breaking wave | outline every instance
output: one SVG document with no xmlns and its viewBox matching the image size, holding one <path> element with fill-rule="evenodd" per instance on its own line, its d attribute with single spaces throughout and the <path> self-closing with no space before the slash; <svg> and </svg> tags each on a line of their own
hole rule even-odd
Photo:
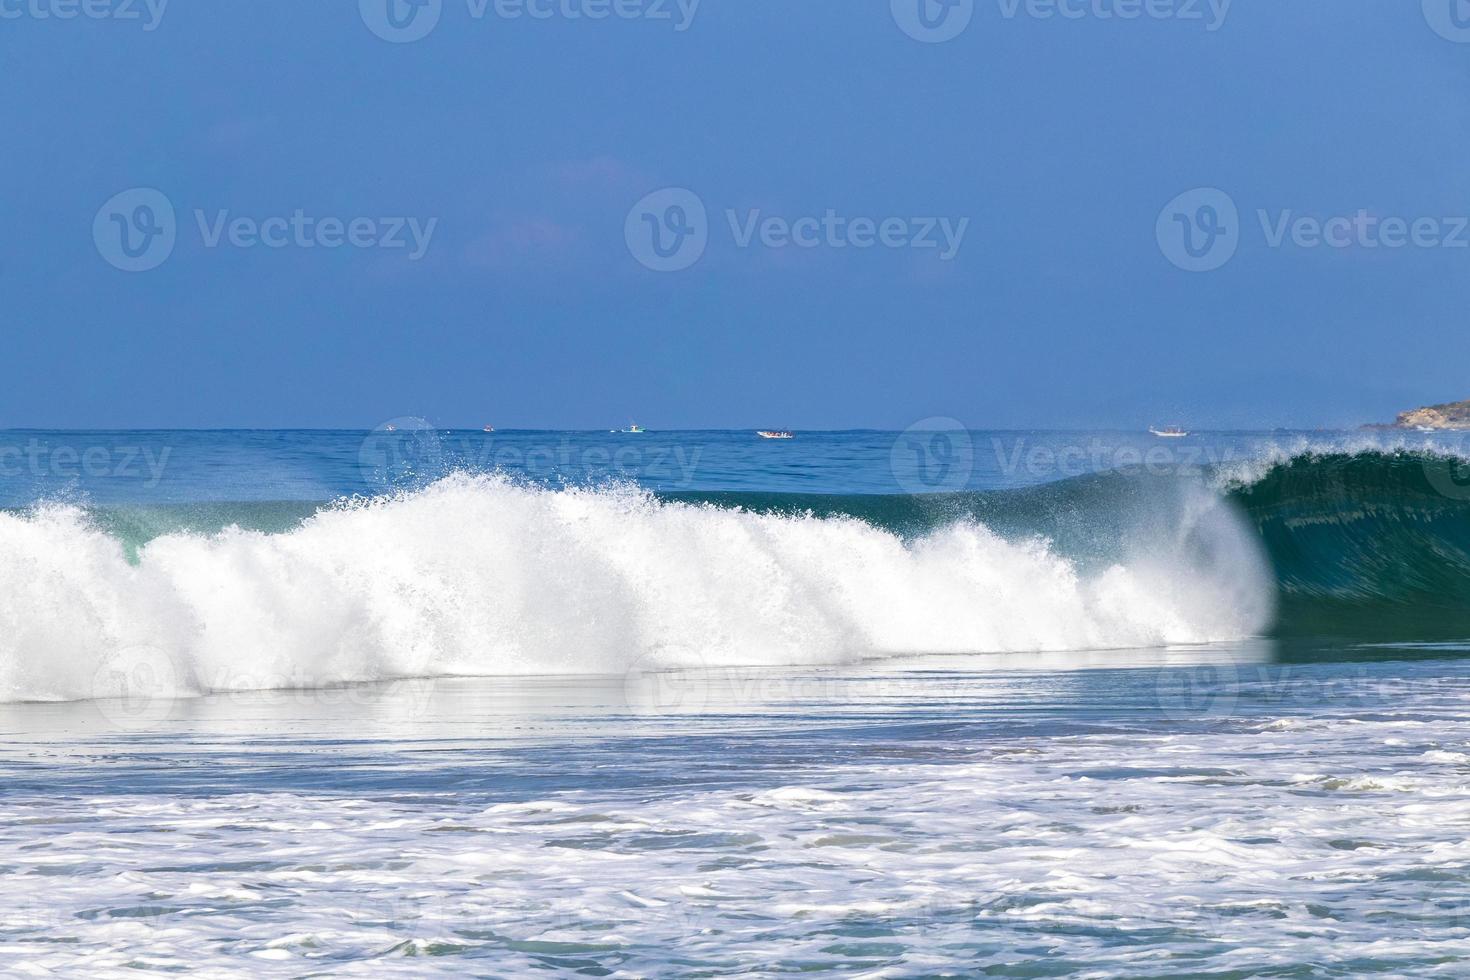
<svg viewBox="0 0 1470 980">
<path fill-rule="evenodd" d="M 143 684 L 168 695 L 276 687 L 311 687 L 425 676 L 619 673 L 637 668 L 828 663 L 908 653 L 1013 652 L 1127 648 L 1231 640 L 1261 632 L 1270 622 L 1274 590 L 1254 532 L 1231 503 L 1199 486 L 1142 486 L 1121 477 L 1074 481 L 1059 489 L 949 498 L 659 497 L 627 487 L 549 490 L 494 476 L 456 475 L 396 497 L 325 504 L 240 504 L 108 511 L 56 505 L 0 514 L 0 700 L 47 700 L 121 696 Z"/>
<path fill-rule="evenodd" d="M 330 503 L 255 503 L 97 509 L 55 504 L 0 514 L 0 700 L 76 699 L 130 694 L 145 663 L 145 684 L 173 694 L 340 684 L 445 675 L 604 674 L 665 667 L 824 664 L 911 653 L 1032 652 L 1131 648 L 1234 640 L 1271 631 L 1286 636 L 1470 638 L 1470 471 L 1459 457 L 1424 451 L 1372 450 L 1287 455 L 1190 480 L 1114 471 L 1021 490 L 925 496 L 827 496 L 753 493 L 653 494 L 626 487 L 551 490 L 492 475 L 457 475 L 398 496 Z"/>
</svg>

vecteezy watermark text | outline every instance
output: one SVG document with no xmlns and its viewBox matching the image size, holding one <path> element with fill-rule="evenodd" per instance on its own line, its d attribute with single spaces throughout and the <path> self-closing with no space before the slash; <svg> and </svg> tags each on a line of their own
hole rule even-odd
<svg viewBox="0 0 1470 980">
<path fill-rule="evenodd" d="M 193 210 L 193 225 L 205 250 L 226 246 L 239 249 L 265 248 L 275 250 L 288 248 L 333 250 L 345 247 L 407 252 L 408 261 L 417 261 L 427 253 L 440 219 L 403 216 L 369 217 L 319 216 L 299 207 L 288 214 L 261 217 L 237 215 L 228 209 Z M 99 253 L 108 263 L 125 272 L 143 272 L 159 267 L 173 254 L 181 230 L 173 202 L 163 192 L 150 188 L 134 188 L 115 195 L 98 210 L 93 223 L 93 239 Z"/>
<path fill-rule="evenodd" d="M 424 715 L 435 693 L 437 684 L 433 678 L 404 679 L 370 684 L 324 684 L 321 675 L 303 664 L 280 668 L 243 664 L 219 666 L 199 663 L 166 648 L 143 642 L 109 651 L 96 665 L 90 691 L 96 710 L 106 721 L 123 730 L 155 730 L 169 721 L 180 702 L 207 694 L 215 704 L 234 702 L 252 705 L 317 705 L 388 708 L 408 718 Z"/>
<path fill-rule="evenodd" d="M 1421 217 L 1375 216 L 1364 208 L 1354 214 L 1324 218 L 1297 214 L 1290 209 L 1273 212 L 1261 210 L 1256 213 L 1267 245 L 1272 248 L 1281 248 L 1288 244 L 1305 249 L 1325 247 L 1342 249 L 1351 247 L 1396 249 L 1404 247 L 1470 249 L 1470 216 Z"/>
<path fill-rule="evenodd" d="M 1031 20 L 1102 21 L 1168 20 L 1203 24 L 1208 32 L 1219 31 L 1227 19 L 1233 0 L 996 0 L 1000 16 L 1009 22 L 1023 17 Z M 973 21 L 977 0 L 889 0 L 893 19 L 904 33 L 916 40 L 928 43 L 941 43 L 952 40 L 964 32 Z"/>
<path fill-rule="evenodd" d="M 1029 443 L 1023 436 L 1008 442 L 1002 437 L 991 437 L 990 444 L 999 472 L 1010 479 L 1024 477 L 1033 480 L 1070 478 L 1099 472 L 1146 473 L 1152 476 L 1197 476 L 1208 470 L 1245 458 L 1232 447 L 1221 449 L 1208 445 L 1156 445 L 1145 448 L 1094 438 L 1086 443 Z"/>
<path fill-rule="evenodd" d="M 671 25 L 675 32 L 685 32 L 691 27 L 702 0 L 464 0 L 465 12 L 471 21 L 482 21 L 490 17 L 505 21 L 602 21 L 607 20 L 644 21 Z M 359 12 L 363 22 L 374 35 L 393 43 L 409 43 L 421 40 L 434 31 L 444 17 L 447 5 L 445 0 L 359 0 Z"/>
<path fill-rule="evenodd" d="M 1202 23 L 1207 31 L 1214 32 L 1223 27 L 1234 0 L 997 0 L 1003 17 L 1010 21 L 1022 15 L 1032 19 L 1045 20 L 1056 18 L 1070 20 L 1129 21 L 1143 19 Z"/>
<path fill-rule="evenodd" d="M 151 447 L 94 445 L 83 447 L 68 445 L 53 446 L 33 437 L 22 444 L 0 444 L 0 478 L 15 478 L 20 477 L 73 479 L 92 478 L 142 479 L 147 488 L 156 487 L 162 480 L 172 449 L 166 446 L 156 451 Z"/>
<path fill-rule="evenodd" d="M 1363 208 L 1347 213 L 1324 216 L 1298 213 L 1295 209 L 1256 209 L 1253 223 L 1243 220 L 1233 197 L 1218 188 L 1198 188 L 1175 197 L 1161 212 L 1156 223 L 1156 236 L 1161 253 L 1175 266 L 1193 272 L 1215 271 L 1229 262 L 1258 225 L 1261 243 L 1270 249 L 1331 250 L 1470 249 L 1470 216 L 1383 216 Z"/>
<path fill-rule="evenodd" d="M 640 479 L 680 487 L 692 486 L 702 453 L 701 447 L 669 446 L 575 446 L 565 437 L 555 444 L 525 445 L 497 444 L 493 438 L 478 443 L 472 436 L 462 436 L 450 441 L 450 455 L 475 470 L 509 473 L 537 480 L 558 479 L 595 482 L 602 479 Z"/>
<path fill-rule="evenodd" d="M 1469 692 L 1470 681 L 1462 677 L 1405 678 L 1386 675 L 1366 665 L 1327 674 L 1309 666 L 1219 662 L 1158 669 L 1156 684 L 1159 707 L 1175 721 L 1228 718 L 1248 713 L 1241 709 L 1248 704 L 1252 712 L 1277 711 L 1288 705 L 1330 703 L 1341 708 L 1367 709 L 1429 697 L 1462 698 Z"/>
<path fill-rule="evenodd" d="M 725 209 L 723 219 L 735 248 L 862 250 L 880 249 L 932 251 L 940 261 L 952 261 L 959 253 L 971 220 L 966 217 L 848 216 L 829 208 L 818 214 L 792 216 L 767 214 L 758 209 Z M 693 265 L 703 257 L 712 235 L 711 221 L 702 198 L 685 188 L 668 188 L 651 193 L 635 204 L 625 219 L 625 241 L 631 255 L 646 268 L 661 272 L 681 271 Z"/>
<path fill-rule="evenodd" d="M 727 209 L 725 216 L 737 248 L 749 248 L 754 241 L 767 248 L 842 248 L 939 249 L 938 258 L 943 261 L 950 261 L 957 255 L 970 222 L 969 218 L 952 219 L 943 217 L 886 218 L 844 217 L 828 208 L 821 217 L 807 216 L 792 219 L 781 216 L 763 216 L 759 208 L 742 213 Z"/>
<path fill-rule="evenodd" d="M 914 494 L 953 492 L 967 489 L 976 470 L 1003 477 L 1006 483 L 1016 485 L 1047 482 L 1097 473 L 1114 472 L 1162 477 L 1196 477 L 1246 457 L 1234 447 L 1203 444 L 1138 445 L 1113 438 L 1053 435 L 1045 437 L 993 435 L 984 441 L 955 418 L 932 417 L 916 423 L 895 437 L 890 450 L 890 469 L 900 490 Z"/>
<path fill-rule="evenodd" d="M 309 216 L 303 209 L 297 209 L 289 216 L 274 216 L 261 219 L 246 216 L 232 217 L 228 210 L 219 210 L 207 215 L 203 210 L 195 210 L 194 215 L 205 248 L 218 248 L 222 243 L 239 248 L 253 248 L 259 246 L 275 249 L 293 247 L 309 249 L 318 247 L 330 249 L 346 246 L 357 248 L 410 249 L 407 257 L 411 262 L 420 259 L 427 251 L 438 223 L 438 217 L 422 221 L 415 217 L 359 217 L 348 219 Z"/>
<path fill-rule="evenodd" d="M 0 20 L 69 21 L 81 19 L 96 21 L 107 20 L 140 24 L 143 31 L 150 32 L 158 29 L 170 0 L 0 0 Z"/>
</svg>

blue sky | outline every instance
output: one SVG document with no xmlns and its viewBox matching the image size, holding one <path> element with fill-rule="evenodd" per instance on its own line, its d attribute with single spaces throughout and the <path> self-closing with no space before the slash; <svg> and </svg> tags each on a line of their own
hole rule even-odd
<svg viewBox="0 0 1470 980">
<path fill-rule="evenodd" d="M 969 21 L 942 44 L 918 39 L 917 0 L 702 0 L 538 0 L 537 18 L 513 1 L 444 0 L 423 38 L 395 43 L 383 0 L 259 0 L 233 5 L 87 0 L 94 15 L 65 18 L 82 0 L 0 0 L 0 35 L 9 92 L 1 104 L 0 306 L 8 368 L 0 394 L 0 426 L 363 426 L 410 414 L 448 425 L 597 428 L 633 418 L 651 427 L 896 427 L 945 415 L 977 427 L 1356 425 L 1425 402 L 1470 397 L 1465 294 L 1470 272 L 1467 181 L 1470 43 L 1446 0 L 1320 4 L 1199 2 L 1123 0 L 1068 0 L 1065 18 L 1040 1 L 979 0 L 946 13 Z M 1162 229 L 1201 218 L 1193 197 L 1166 215 L 1165 205 L 1196 188 L 1218 188 L 1238 210 L 1227 262 L 1207 272 L 1179 269 Z M 702 254 L 677 272 L 646 268 L 636 232 L 670 227 L 667 196 L 638 214 L 637 202 L 667 188 L 684 189 L 703 207 Z M 158 210 L 138 216 L 134 188 L 156 189 L 173 209 L 172 250 L 147 272 L 115 267 L 122 231 L 141 248 Z M 1355 231 L 1324 246 L 1298 223 L 1359 215 L 1425 225 L 1415 243 L 1393 247 Z M 922 0 L 939 33 L 954 27 L 937 0 Z"/>
</svg>

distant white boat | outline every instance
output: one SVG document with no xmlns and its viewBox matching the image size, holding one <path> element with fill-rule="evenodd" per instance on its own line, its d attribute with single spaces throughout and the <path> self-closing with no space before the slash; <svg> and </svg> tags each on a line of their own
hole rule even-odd
<svg viewBox="0 0 1470 980">
<path fill-rule="evenodd" d="M 1150 428 L 1149 432 L 1153 435 L 1160 438 L 1182 438 L 1186 437 L 1191 433 L 1176 426 L 1171 426 L 1162 429 Z"/>
<path fill-rule="evenodd" d="M 630 423 L 629 427 L 621 430 L 611 430 L 621 434 L 643 434 L 646 430 L 635 423 Z"/>
<path fill-rule="evenodd" d="M 794 438 L 794 432 L 783 430 L 758 430 L 757 435 L 764 439 L 771 439 L 782 440 Z"/>
</svg>

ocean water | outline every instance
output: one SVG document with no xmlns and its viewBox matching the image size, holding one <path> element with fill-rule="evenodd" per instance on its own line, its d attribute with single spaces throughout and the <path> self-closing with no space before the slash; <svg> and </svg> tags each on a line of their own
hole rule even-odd
<svg viewBox="0 0 1470 980">
<path fill-rule="evenodd" d="M 618 433 L 446 432 L 403 418 L 368 432 L 0 432 L 0 938 L 8 974 L 115 976 L 188 971 L 211 975 L 964 976 L 1462 976 L 1470 967 L 1470 686 L 1470 464 L 1456 436 L 1374 433 L 1204 433 L 1173 441 L 1136 433 L 970 432 L 936 419 L 904 432 L 804 433 L 780 443 L 742 432 Z"/>
</svg>

